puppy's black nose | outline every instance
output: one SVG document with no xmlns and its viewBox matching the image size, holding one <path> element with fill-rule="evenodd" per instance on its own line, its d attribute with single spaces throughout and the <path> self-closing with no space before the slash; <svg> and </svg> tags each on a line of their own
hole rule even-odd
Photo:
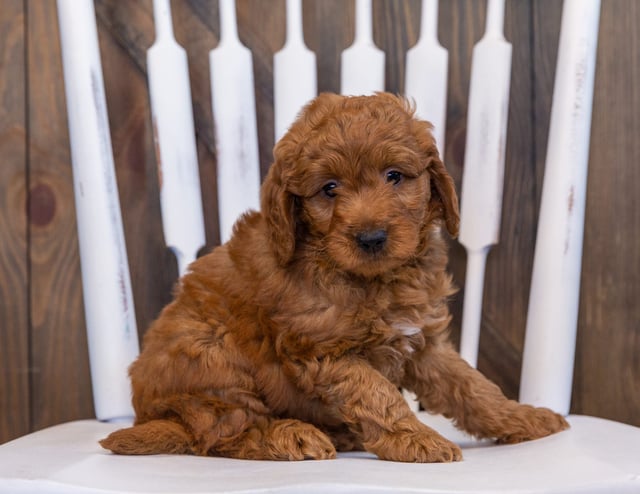
<svg viewBox="0 0 640 494">
<path fill-rule="evenodd" d="M 368 231 L 362 232 L 356 235 L 356 240 L 359 247 L 367 253 L 371 254 L 376 253 L 382 250 L 387 240 L 387 231 L 380 229 L 378 230 Z"/>
</svg>

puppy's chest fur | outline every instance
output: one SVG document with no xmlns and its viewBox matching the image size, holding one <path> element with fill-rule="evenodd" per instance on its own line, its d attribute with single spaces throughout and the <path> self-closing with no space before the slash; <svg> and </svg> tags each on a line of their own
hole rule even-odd
<svg viewBox="0 0 640 494">
<path fill-rule="evenodd" d="M 272 316 L 274 340 L 279 358 L 305 360 L 353 356 L 367 360 L 371 365 L 393 382 L 399 384 L 404 373 L 404 364 L 414 353 L 422 350 L 428 341 L 439 340 L 449 321 L 446 298 L 449 294 L 446 290 L 441 293 L 433 291 L 432 286 L 442 286 L 442 273 L 426 273 L 417 266 L 411 270 L 404 269 L 402 278 L 359 280 L 342 277 L 327 278 L 321 281 L 311 281 L 297 285 L 298 297 L 283 297 Z M 444 284 L 448 281 L 445 275 Z"/>
</svg>

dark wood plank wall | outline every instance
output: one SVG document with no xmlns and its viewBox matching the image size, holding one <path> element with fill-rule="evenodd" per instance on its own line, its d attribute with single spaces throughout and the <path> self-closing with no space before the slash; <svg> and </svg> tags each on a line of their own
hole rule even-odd
<svg viewBox="0 0 640 494">
<path fill-rule="evenodd" d="M 86 343 L 62 71 L 54 0 L 4 0 L 0 12 L 0 295 L 0 442 L 58 422 L 93 416 Z M 572 410 L 640 425 L 640 199 L 640 138 L 640 4 L 635 0 L 603 0 L 593 122 L 579 330 Z M 562 6 L 559 0 L 509 0 L 506 12 L 506 36 L 513 44 L 513 69 L 501 243 L 492 250 L 488 263 L 479 366 L 512 397 L 517 396 L 526 313 Z M 116 166 L 140 334 L 169 299 L 177 271 L 173 258 L 163 244 L 146 83 L 145 53 L 154 37 L 150 0 L 95 0 Z M 189 53 L 205 214 L 208 250 L 218 243 L 216 206 L 215 145 L 211 113 L 207 53 L 218 44 L 217 0 L 173 0 L 175 35 Z M 484 31 L 484 0 L 448 0 L 440 4 L 439 36 L 450 55 L 446 162 L 459 187 L 462 173 L 471 50 Z M 237 0 L 240 37 L 254 54 L 262 171 L 268 170 L 273 143 L 272 56 L 284 43 L 284 0 Z M 354 2 L 341 0 L 304 0 L 305 39 L 318 56 L 318 84 L 321 91 L 339 90 L 339 54 L 353 40 Z M 387 52 L 387 91 L 402 92 L 405 52 L 419 36 L 419 0 L 374 0 L 375 42 Z M 451 247 L 451 269 L 460 288 L 464 286 L 465 252 L 455 240 Z M 453 300 L 452 337 L 458 339 L 463 289 Z"/>
<path fill-rule="evenodd" d="M 22 0 L 4 2 L 0 14 L 0 218 L 0 441 L 30 431 L 29 344 L 28 250 L 29 246 L 25 209 L 28 183 L 25 90 L 26 69 L 25 64 L 25 22 Z"/>
</svg>

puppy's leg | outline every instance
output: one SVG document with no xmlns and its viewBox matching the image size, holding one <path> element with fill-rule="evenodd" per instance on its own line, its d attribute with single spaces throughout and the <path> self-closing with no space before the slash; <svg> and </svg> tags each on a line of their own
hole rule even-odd
<svg viewBox="0 0 640 494">
<path fill-rule="evenodd" d="M 467 364 L 448 343 L 440 346 L 432 347 L 407 366 L 404 385 L 416 393 L 425 409 L 452 418 L 457 426 L 477 438 L 494 438 L 501 443 L 515 443 L 542 437 L 569 428 L 563 417 L 545 408 L 537 408 L 507 399 L 498 387 L 479 372 Z"/>
<path fill-rule="evenodd" d="M 365 449 L 359 436 L 342 423 L 339 427 L 321 428 L 324 433 L 328 435 L 337 451 L 343 452 L 352 451 L 362 451 Z"/>
<path fill-rule="evenodd" d="M 335 457 L 336 451 L 328 437 L 312 425 L 296 420 L 277 419 L 269 416 L 266 407 L 261 404 L 260 410 L 252 410 L 246 407 L 223 403 L 215 398 L 198 398 L 187 401 L 187 407 L 179 407 L 181 419 L 187 422 L 187 428 L 192 431 L 195 439 L 195 450 L 197 454 L 261 460 L 284 460 L 327 459 Z"/>
<path fill-rule="evenodd" d="M 181 424 L 168 420 L 153 420 L 142 424 L 136 425 L 132 427 L 118 430 L 112 433 L 106 438 L 100 441 L 101 446 L 117 454 L 128 455 L 171 454 L 189 454 L 193 453 L 191 446 L 193 439 Z"/>
<path fill-rule="evenodd" d="M 333 459 L 336 455 L 336 450 L 328 436 L 314 426 L 294 419 L 277 419 L 269 417 L 260 417 L 241 434 L 227 441 L 221 442 L 215 447 L 215 453 L 220 456 L 245 459 L 266 460 L 276 460 Z"/>
<path fill-rule="evenodd" d="M 366 363 L 358 359 L 347 359 L 333 360 L 328 358 L 320 361 L 291 364 L 290 371 L 296 375 L 296 381 L 303 391 L 309 392 L 318 397 L 338 414 L 343 422 L 359 437 L 363 447 L 382 459 L 407 462 L 449 462 L 461 459 L 461 450 L 454 444 L 441 436 L 435 431 L 420 422 L 409 408 L 398 389 L 382 375 Z"/>
<path fill-rule="evenodd" d="M 222 456 L 247 459 L 280 460 L 325 459 L 335 457 L 335 449 L 328 437 L 314 426 L 295 420 L 280 420 L 242 406 L 231 404 L 217 398 L 186 394 L 182 394 L 154 402 L 145 412 L 145 416 L 168 417 L 172 419 L 155 418 L 115 432 L 100 442 L 102 446 L 118 454 L 153 454 L 188 453 L 205 456 Z"/>
</svg>

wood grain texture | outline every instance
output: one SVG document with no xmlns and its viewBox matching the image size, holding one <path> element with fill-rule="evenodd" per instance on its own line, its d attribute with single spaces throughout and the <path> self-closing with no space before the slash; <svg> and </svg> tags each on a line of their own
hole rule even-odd
<svg viewBox="0 0 640 494">
<path fill-rule="evenodd" d="M 38 217 L 32 216 L 29 224 L 30 242 L 31 351 L 33 368 L 31 398 L 32 428 L 38 429 L 73 418 L 91 417 L 93 413 L 86 341 L 71 168 L 66 117 L 66 111 L 55 0 L 28 3 L 28 49 L 27 53 L 29 138 L 30 204 L 39 210 Z"/>
<path fill-rule="evenodd" d="M 0 169 L 0 414 L 0 442 L 56 422 L 93 416 L 89 378 L 65 105 L 54 0 L 28 2 L 5 0 L 0 11 L 0 42 L 3 70 L 0 74 L 0 149 L 5 159 Z M 640 306 L 640 200 L 637 193 L 640 186 L 640 39 L 635 26 L 640 25 L 640 4 L 635 0 L 603 0 L 593 119 L 582 288 L 572 412 L 591 414 L 640 425 Z M 488 260 L 479 361 L 480 368 L 512 397 L 517 397 L 529 288 L 549 122 L 562 3 L 555 0 L 507 0 L 504 33 L 514 47 L 501 238 Z M 146 51 L 155 38 L 151 0 L 95 0 L 116 169 L 140 335 L 171 296 L 178 271 L 162 237 L 159 198 L 146 78 Z M 188 53 L 207 238 L 206 251 L 219 243 L 216 198 L 215 131 L 211 111 L 208 53 L 219 40 L 218 0 L 172 1 L 175 36 Z M 445 161 L 459 188 L 464 160 L 471 52 L 484 30 L 486 0 L 447 0 L 439 3 L 439 39 L 450 55 Z M 282 47 L 285 37 L 285 0 L 237 0 L 240 39 L 253 51 L 256 105 L 259 122 L 260 165 L 264 175 L 271 163 L 273 143 L 273 54 Z M 317 58 L 319 91 L 339 91 L 341 51 L 352 43 L 354 32 L 354 0 L 303 0 L 304 39 Z M 420 0 L 373 0 L 374 41 L 386 54 L 386 89 L 398 93 L 403 89 L 406 50 L 419 39 Z M 452 298 L 453 340 L 458 342 L 467 255 L 457 241 L 452 241 L 450 267 L 460 292 Z"/>
<path fill-rule="evenodd" d="M 0 425 L 0 441 L 15 438 L 30 431 L 29 356 L 29 339 L 28 326 L 29 318 L 27 244 L 27 172 L 25 96 L 25 22 L 23 1 L 10 0 L 3 3 L 0 13 L 0 86 L 0 154 L 2 161 L 0 168 Z"/>
<path fill-rule="evenodd" d="M 340 53 L 353 42 L 355 30 L 354 2 L 342 0 L 303 0 L 304 39 L 309 49 L 315 52 L 316 56 L 318 84 L 318 92 L 340 92 Z"/>
<path fill-rule="evenodd" d="M 572 409 L 587 414 L 606 417 L 625 422 L 640 424 L 640 292 L 640 167 L 640 33 L 640 3 L 634 0 L 603 1 L 597 62 L 587 197 L 583 268 L 576 369 Z"/>
</svg>

